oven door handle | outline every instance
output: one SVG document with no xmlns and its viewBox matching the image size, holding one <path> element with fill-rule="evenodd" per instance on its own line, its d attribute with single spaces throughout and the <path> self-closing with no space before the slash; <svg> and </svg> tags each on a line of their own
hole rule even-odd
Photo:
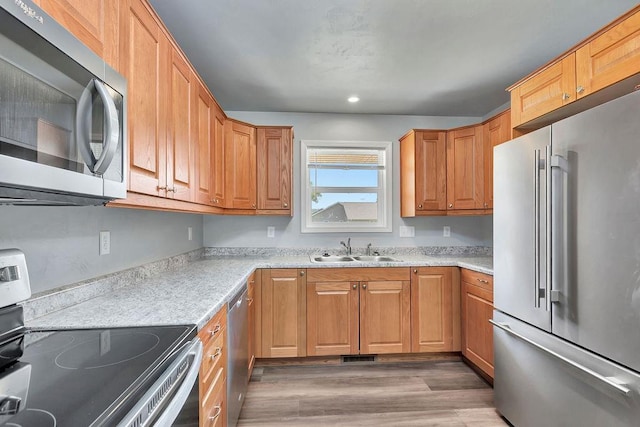
<svg viewBox="0 0 640 427">
<path fill-rule="evenodd" d="M 188 397 L 194 384 L 197 380 L 203 353 L 203 344 L 197 336 L 181 350 L 180 354 L 150 388 L 118 425 L 118 427 L 142 426 L 169 427 L 175 421 Z M 165 392 L 167 384 L 183 364 L 190 362 L 187 372 L 182 375 L 182 379 L 176 392 Z M 156 416 L 155 409 L 165 406 L 162 412 Z M 167 397 L 171 399 L 166 405 L 163 401 Z M 149 424 L 150 420 L 154 423 Z"/>
<path fill-rule="evenodd" d="M 99 175 L 103 175 L 111 163 L 116 152 L 119 140 L 119 121 L 117 108 L 106 87 L 102 82 L 93 78 L 85 88 L 77 104 L 76 121 L 76 139 L 79 150 L 85 163 L 92 173 Z M 105 127 L 103 139 L 103 148 L 100 155 L 97 159 L 91 150 L 90 144 L 92 91 L 93 93 L 94 88 L 100 97 L 105 109 Z"/>
</svg>

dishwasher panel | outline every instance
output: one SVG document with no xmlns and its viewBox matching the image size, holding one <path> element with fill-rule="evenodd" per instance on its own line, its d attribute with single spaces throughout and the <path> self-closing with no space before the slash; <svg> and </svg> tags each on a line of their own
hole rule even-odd
<svg viewBox="0 0 640 427">
<path fill-rule="evenodd" d="M 227 425 L 231 427 L 236 427 L 248 384 L 248 314 L 247 289 L 245 285 L 233 299 L 229 302 L 228 309 L 228 329 L 227 390 Z"/>
</svg>

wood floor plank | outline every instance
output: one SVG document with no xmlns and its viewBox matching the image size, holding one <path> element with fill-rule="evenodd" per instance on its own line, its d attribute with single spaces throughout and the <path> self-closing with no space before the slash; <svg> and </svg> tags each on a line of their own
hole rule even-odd
<svg viewBox="0 0 640 427">
<path fill-rule="evenodd" d="M 435 361 L 330 365 L 314 366 L 265 366 L 255 367 L 238 426 L 405 426 L 490 427 L 506 425 L 493 407 L 493 390 L 468 367 L 460 361 L 439 360 Z"/>
</svg>

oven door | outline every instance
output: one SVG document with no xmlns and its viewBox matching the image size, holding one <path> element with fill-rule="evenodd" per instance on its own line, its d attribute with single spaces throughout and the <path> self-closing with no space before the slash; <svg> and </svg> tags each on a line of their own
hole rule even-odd
<svg viewBox="0 0 640 427">
<path fill-rule="evenodd" d="M 0 198 L 18 194 L 9 192 L 7 188 L 21 189 L 27 197 L 35 191 L 71 194 L 110 199 L 126 196 L 124 173 L 124 99 L 120 76 L 113 82 L 109 81 L 114 72 L 105 68 L 104 62 L 65 30 L 33 6 L 35 18 L 25 22 L 25 14 L 17 2 L 0 2 L 0 96 Z"/>
<path fill-rule="evenodd" d="M 191 341 L 183 346 L 168 362 L 168 366 L 149 388 L 117 426 L 118 427 L 147 426 L 161 427 L 180 426 L 198 426 L 198 420 L 198 374 L 202 359 L 203 347 L 200 339 L 196 337 Z M 192 406 L 194 397 L 196 400 L 196 406 Z M 192 411 L 185 411 L 184 408 L 192 408 Z"/>
</svg>

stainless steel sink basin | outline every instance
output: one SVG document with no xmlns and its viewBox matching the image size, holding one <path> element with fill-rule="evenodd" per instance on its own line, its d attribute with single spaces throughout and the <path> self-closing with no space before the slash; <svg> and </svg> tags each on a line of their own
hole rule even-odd
<svg viewBox="0 0 640 427">
<path fill-rule="evenodd" d="M 315 263 L 338 263 L 361 262 L 369 262 L 373 263 L 378 262 L 401 262 L 401 260 L 392 257 L 386 256 L 368 256 L 364 255 L 354 256 L 320 255 L 311 255 L 310 260 Z"/>
<path fill-rule="evenodd" d="M 352 257 L 357 261 L 364 262 L 400 262 L 401 260 L 392 257 L 386 256 L 368 256 L 365 255 L 361 256 L 356 256 Z"/>
<path fill-rule="evenodd" d="M 323 263 L 336 263 L 353 262 L 355 258 L 347 256 L 339 256 L 331 255 L 327 256 L 317 255 L 313 255 L 310 257 L 312 262 Z"/>
</svg>

